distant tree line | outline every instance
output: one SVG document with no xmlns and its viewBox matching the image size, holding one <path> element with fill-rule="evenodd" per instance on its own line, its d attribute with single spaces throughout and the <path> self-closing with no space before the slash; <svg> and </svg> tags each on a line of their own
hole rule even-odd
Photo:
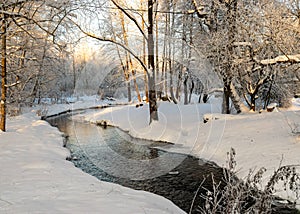
<svg viewBox="0 0 300 214">
<path fill-rule="evenodd" d="M 185 104 L 192 102 L 192 97 L 196 95 L 199 102 L 207 102 L 212 92 L 223 91 L 223 113 L 241 112 L 246 109 L 255 111 L 266 107 L 270 102 L 276 102 L 282 106 L 287 106 L 290 98 L 299 92 L 300 71 L 299 67 L 300 57 L 299 45 L 300 33 L 300 6 L 297 0 L 272 1 L 268 0 L 249 0 L 245 1 L 237 0 L 144 0 L 136 1 L 114 0 L 87 0 L 83 1 L 71 0 L 56 1 L 52 0 L 5 0 L 0 3 L 1 37 L 1 130 L 5 130 L 5 115 L 14 108 L 18 109 L 25 105 L 33 105 L 38 103 L 44 98 L 57 100 L 64 96 L 69 96 L 82 89 L 91 90 L 101 78 L 95 78 L 97 72 L 101 73 L 103 69 L 99 53 L 89 59 L 83 55 L 78 58 L 77 47 L 83 37 L 88 37 L 98 42 L 105 42 L 106 64 L 110 57 L 114 65 L 119 64 L 127 90 L 128 101 L 132 100 L 133 89 L 138 101 L 142 101 L 142 93 L 150 108 L 150 121 L 158 119 L 157 99 L 167 100 L 176 104 L 181 102 Z M 99 46 L 99 52 L 103 53 L 103 46 Z"/>
</svg>

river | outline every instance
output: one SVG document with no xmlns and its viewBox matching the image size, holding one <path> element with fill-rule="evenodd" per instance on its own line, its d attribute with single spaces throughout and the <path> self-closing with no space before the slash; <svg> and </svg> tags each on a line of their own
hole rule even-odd
<svg viewBox="0 0 300 214">
<path fill-rule="evenodd" d="M 199 207 L 203 207 L 206 203 L 203 197 L 208 191 L 213 191 L 213 181 L 218 185 L 221 190 L 224 186 L 224 170 L 216 165 L 189 155 L 167 152 L 163 149 L 174 145 L 168 143 L 145 140 L 133 138 L 125 132 L 115 127 L 109 127 L 105 128 L 79 120 L 81 114 L 76 112 L 76 120 L 72 119 L 72 113 L 61 115 L 57 117 L 50 117 L 46 119 L 51 125 L 56 127 L 66 135 L 66 146 L 71 152 L 71 156 L 69 159 L 73 162 L 75 166 L 103 181 L 116 183 L 133 189 L 151 192 L 162 196 L 170 200 L 179 207 L 188 213 L 199 213 Z M 294 213 L 292 212 L 282 212 L 285 213 Z"/>
</svg>

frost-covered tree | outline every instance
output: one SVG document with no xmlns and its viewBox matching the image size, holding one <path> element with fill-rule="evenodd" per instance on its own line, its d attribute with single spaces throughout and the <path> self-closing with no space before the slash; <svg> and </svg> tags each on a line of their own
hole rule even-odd
<svg viewBox="0 0 300 214">
<path fill-rule="evenodd" d="M 112 35 L 105 35 L 101 29 L 96 30 L 90 28 L 89 30 L 86 26 L 82 26 L 78 23 L 76 23 L 73 19 L 73 23 L 86 35 L 99 41 L 108 42 L 112 43 L 119 46 L 127 52 L 137 61 L 147 74 L 148 84 L 150 122 L 154 120 L 158 120 L 157 104 L 156 99 L 155 68 L 154 37 L 153 33 L 154 25 L 154 16 L 153 12 L 155 4 L 153 0 L 148 0 L 146 9 L 147 17 L 147 29 L 142 28 L 143 19 L 137 11 L 128 9 L 124 1 L 111 0 L 115 8 L 122 12 L 127 19 L 133 24 L 134 28 L 139 34 L 141 38 L 145 39 L 147 46 L 147 62 L 146 64 L 142 57 L 140 57 L 126 42 L 118 40 Z M 103 7 L 104 3 L 100 1 L 93 1 L 94 6 L 98 9 Z"/>
<path fill-rule="evenodd" d="M 270 100 L 270 94 L 274 92 L 284 96 L 288 91 L 284 83 L 281 84 L 279 80 L 285 77 L 295 77 L 292 70 L 297 71 L 297 65 L 293 64 L 291 60 L 285 63 L 284 73 L 282 67 L 282 62 L 275 65 L 268 63 L 261 63 L 266 59 L 274 59 L 275 57 L 299 54 L 299 23 L 295 7 L 296 3 L 291 1 L 272 1 L 268 0 L 260 1 L 240 1 L 236 0 L 224 1 L 205 1 L 205 5 L 196 0 L 192 0 L 194 6 L 197 10 L 198 20 L 202 29 L 197 35 L 199 39 L 197 43 L 204 51 L 206 55 L 210 60 L 215 70 L 223 80 L 224 90 L 224 94 L 223 113 L 230 113 L 230 98 L 235 107 L 237 112 L 242 110 L 243 103 L 247 103 L 251 110 L 256 110 L 257 100 L 260 104 L 265 102 L 265 106 Z M 278 86 L 276 92 L 272 89 L 274 85 Z"/>
<path fill-rule="evenodd" d="M 1 112 L 0 129 L 5 131 L 6 127 L 6 113 L 8 96 L 14 96 L 13 90 L 7 90 L 13 87 L 18 87 L 35 97 L 39 94 L 38 89 L 41 85 L 41 83 L 46 84 L 51 80 L 51 75 L 47 78 L 43 75 L 46 74 L 44 69 L 52 57 L 59 53 L 62 47 L 59 43 L 55 36 L 63 22 L 64 18 L 71 12 L 67 9 L 69 5 L 69 1 L 62 1 L 42 0 L 38 1 L 28 0 L 5 0 L 0 3 L 1 35 L 1 68 L 2 72 L 1 79 Z M 28 89 L 29 83 L 33 86 L 31 91 Z M 52 61 L 52 66 L 55 64 Z M 28 75 L 23 74 L 28 73 Z"/>
</svg>

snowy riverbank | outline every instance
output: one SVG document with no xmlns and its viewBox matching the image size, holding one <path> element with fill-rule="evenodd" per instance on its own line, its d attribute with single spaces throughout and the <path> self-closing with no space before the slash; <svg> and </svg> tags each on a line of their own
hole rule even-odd
<svg viewBox="0 0 300 214">
<path fill-rule="evenodd" d="M 238 175 L 242 178 L 248 175 L 250 169 L 255 170 L 265 167 L 268 171 L 264 174 L 265 180 L 281 165 L 300 165 L 299 152 L 300 154 L 300 141 L 299 137 L 300 129 L 300 107 L 299 100 L 294 99 L 292 108 L 288 110 L 286 109 L 281 109 L 277 112 L 247 113 L 239 115 L 223 115 L 219 114 L 220 109 L 215 104 L 213 99 L 211 104 L 180 105 L 176 105 L 166 102 L 159 103 L 159 121 L 149 124 L 148 118 L 148 105 L 136 108 L 136 105 L 122 106 L 100 110 L 95 113 L 89 113 L 76 119 L 89 121 L 94 123 L 104 120 L 110 124 L 119 127 L 135 137 L 153 140 L 159 140 L 171 142 L 175 144 L 169 151 L 192 154 L 206 160 L 214 162 L 221 166 L 226 166 L 227 152 L 233 147 L 236 152 L 236 156 Z M 295 197 L 293 194 L 289 195 L 279 189 L 278 194 L 283 197 L 293 200 Z M 204 114 L 210 120 L 206 123 L 202 122 Z"/>
<path fill-rule="evenodd" d="M 185 213 L 165 198 L 147 192 L 137 191 L 114 184 L 99 181 L 98 179 L 89 175 L 74 167 L 72 163 L 64 159 L 70 154 L 66 149 L 62 147 L 62 139 L 61 134 L 57 129 L 50 126 L 47 122 L 39 120 L 35 113 L 29 113 L 9 119 L 6 133 L 0 132 L 0 164 L 1 168 L 0 179 L 0 213 L 131 213 Z"/>
<path fill-rule="evenodd" d="M 113 184 L 102 182 L 74 167 L 72 163 L 64 160 L 69 153 L 62 145 L 61 133 L 55 128 L 51 127 L 44 121 L 39 120 L 34 111 L 8 120 L 8 129 L 6 133 L 0 132 L 0 164 L 2 173 L 0 175 L 0 213 L 74 213 L 78 212 L 101 213 L 184 213 L 171 202 L 159 196 L 140 191 L 136 191 Z M 95 112 L 78 116 L 77 119 L 93 122 L 104 120 L 129 132 L 132 136 L 175 143 L 170 150 L 177 152 L 192 154 L 204 159 L 216 162 L 220 166 L 226 165 L 226 154 L 232 146 L 236 151 L 239 174 L 242 178 L 248 173 L 249 169 L 258 169 L 265 166 L 268 170 L 265 176 L 269 176 L 280 164 L 300 164 L 299 156 L 300 148 L 299 130 L 300 114 L 300 100 L 294 100 L 294 104 L 291 109 L 278 112 L 266 113 L 251 113 L 239 115 L 219 115 L 218 101 L 211 99 L 212 104 L 190 105 L 185 106 L 168 103 L 160 103 L 159 112 L 160 121 L 148 125 L 148 106 L 144 105 L 138 108 L 134 105 L 124 106 L 119 106 L 112 108 L 100 109 Z M 39 107 L 50 115 L 69 110 L 107 104 L 100 101 L 95 97 L 88 99 L 84 98 L 72 104 L 68 104 Z M 279 195 L 293 200 L 294 195 L 285 195 L 279 192 Z M 207 123 L 202 123 L 204 114 L 210 119 Z"/>
</svg>

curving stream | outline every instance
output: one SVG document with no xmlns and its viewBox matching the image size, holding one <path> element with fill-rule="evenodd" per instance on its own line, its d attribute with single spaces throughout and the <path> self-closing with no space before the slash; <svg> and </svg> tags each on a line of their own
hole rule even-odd
<svg viewBox="0 0 300 214">
<path fill-rule="evenodd" d="M 68 137 L 66 146 L 70 149 L 72 156 L 71 160 L 75 166 L 103 181 L 113 182 L 134 189 L 148 191 L 162 196 L 172 201 L 183 210 L 189 212 L 195 195 L 200 184 L 204 188 L 211 189 L 211 173 L 214 173 L 214 180 L 220 180 L 223 174 L 223 170 L 215 165 L 200 160 L 194 157 L 186 155 L 166 152 L 156 147 L 162 148 L 172 146 L 171 144 L 138 139 L 133 138 L 126 133 L 115 127 L 110 127 L 104 128 L 88 123 L 82 121 L 72 120 L 71 114 L 67 114 L 61 116 L 48 118 L 47 121 L 53 126 L 58 127 L 60 131 L 64 132 Z M 204 201 L 198 196 L 193 204 L 192 213 L 196 213 L 198 206 Z"/>
<path fill-rule="evenodd" d="M 166 152 L 161 149 L 172 146 L 171 144 L 138 139 L 133 138 L 126 133 L 115 127 L 110 127 L 104 128 L 78 120 L 78 114 L 76 115 L 77 119 L 73 120 L 70 113 L 60 116 L 47 118 L 47 121 L 53 126 L 57 127 L 68 136 L 66 145 L 71 151 L 71 160 L 75 166 L 103 181 L 113 182 L 134 189 L 148 191 L 162 196 L 170 200 L 182 209 L 188 213 L 199 213 L 199 206 L 204 206 L 204 200 L 199 196 L 208 190 L 212 191 L 212 174 L 215 182 L 221 182 L 221 189 L 224 185 L 223 181 L 223 169 L 211 163 L 203 161 L 192 156 L 174 153 Z"/>
</svg>

